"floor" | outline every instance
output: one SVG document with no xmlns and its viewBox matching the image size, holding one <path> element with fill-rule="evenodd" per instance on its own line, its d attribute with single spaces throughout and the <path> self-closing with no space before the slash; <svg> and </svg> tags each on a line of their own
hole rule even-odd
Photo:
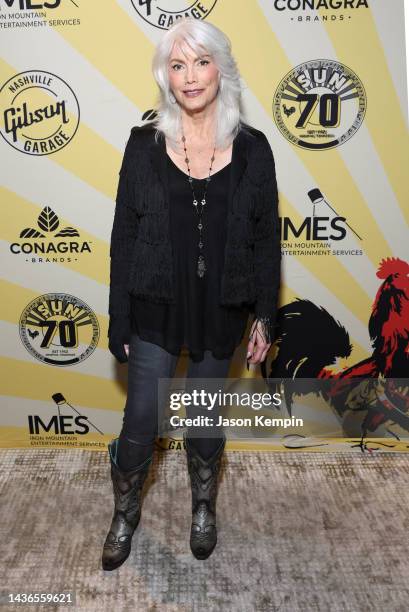
<svg viewBox="0 0 409 612">
<path fill-rule="evenodd" d="M 75 592 L 75 610 L 94 611 L 132 611 L 191 612 L 195 611 L 284 612 L 337 611 L 366 612 L 406 612 L 409 608 L 408 512 L 409 504 L 409 453 L 364 454 L 359 450 L 348 452 L 283 452 L 225 451 L 218 501 L 218 545 L 207 561 L 197 561 L 190 552 L 188 538 L 190 526 L 190 492 L 184 451 L 157 451 L 146 485 L 142 518 L 133 540 L 133 549 L 126 563 L 114 572 L 104 572 L 100 565 L 102 546 L 112 516 L 113 502 L 107 453 L 74 449 L 14 450 L 0 450 L 1 486 L 0 590 L 15 592 Z M 67 606 L 49 605 L 29 605 L 26 610 L 68 610 Z M 4 610 L 18 610 L 23 606 L 8 605 Z"/>
</svg>

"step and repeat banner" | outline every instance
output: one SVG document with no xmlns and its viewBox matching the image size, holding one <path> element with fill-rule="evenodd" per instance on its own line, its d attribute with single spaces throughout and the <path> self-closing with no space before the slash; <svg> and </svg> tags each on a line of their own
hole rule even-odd
<svg viewBox="0 0 409 612">
<path fill-rule="evenodd" d="M 285 384 L 307 379 L 311 384 L 295 385 L 286 396 L 289 404 L 265 412 L 276 417 L 297 414 L 297 406 L 309 416 L 310 428 L 299 428 L 292 422 L 246 439 L 229 439 L 228 448 L 311 450 L 409 450 L 409 409 L 404 381 L 398 381 L 388 395 L 384 381 L 409 376 L 409 264 L 408 215 L 409 160 L 403 0 L 103 0 L 0 0 L 1 69 L 0 98 L 2 233 L 1 368 L 0 447 L 79 447 L 103 451 L 121 427 L 126 394 L 127 366 L 118 365 L 108 350 L 109 244 L 120 164 L 131 127 L 153 119 L 157 94 L 150 63 L 157 42 L 174 21 L 188 15 L 214 23 L 228 35 L 242 76 L 245 119 L 267 135 L 275 156 L 279 196 L 282 249 L 282 280 L 277 341 L 265 361 L 267 373 Z M 230 387 L 238 391 L 243 380 L 260 390 L 264 382 L 259 367 L 246 370 L 247 335 L 236 352 L 229 376 Z M 334 407 L 333 395 L 313 388 L 314 379 L 344 380 L 362 376 L 362 384 Z M 157 440 L 163 449 L 181 449 L 181 430 Z M 187 355 L 182 353 L 175 376 L 184 380 Z"/>
</svg>

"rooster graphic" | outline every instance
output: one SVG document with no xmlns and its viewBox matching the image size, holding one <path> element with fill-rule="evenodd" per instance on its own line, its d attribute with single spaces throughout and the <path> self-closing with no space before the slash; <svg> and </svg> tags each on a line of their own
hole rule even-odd
<svg viewBox="0 0 409 612">
<path fill-rule="evenodd" d="M 341 417 L 348 410 L 360 410 L 366 412 L 361 427 L 362 436 L 359 445 L 362 451 L 367 450 L 364 439 L 368 431 L 374 431 L 382 424 L 389 421 L 397 423 L 409 431 L 409 263 L 397 258 L 387 258 L 382 260 L 376 275 L 383 281 L 377 292 L 368 325 L 373 351 L 369 357 L 339 372 L 334 372 L 331 368 L 339 358 L 348 358 L 353 351 L 348 332 L 328 311 L 308 300 L 298 299 L 280 308 L 277 317 L 276 356 L 271 363 L 269 378 L 276 379 L 270 382 L 266 375 L 266 361 L 262 362 L 262 373 L 270 389 L 275 393 L 282 388 L 290 415 L 293 395 L 303 395 L 313 392 L 320 395 L 333 406 Z"/>
<path fill-rule="evenodd" d="M 296 110 L 294 106 L 292 106 L 288 108 L 287 107 L 284 103 L 283 105 L 283 110 L 284 112 L 287 117 L 291 116 L 295 111 Z"/>
</svg>

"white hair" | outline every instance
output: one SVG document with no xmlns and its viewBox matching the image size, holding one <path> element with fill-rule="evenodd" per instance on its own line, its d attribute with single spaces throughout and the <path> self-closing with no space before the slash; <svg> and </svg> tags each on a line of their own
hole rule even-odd
<svg viewBox="0 0 409 612">
<path fill-rule="evenodd" d="M 175 42 L 182 46 L 184 42 L 196 53 L 203 54 L 204 50 L 211 56 L 220 73 L 219 89 L 217 96 L 215 133 L 216 137 L 216 147 L 223 149 L 228 147 L 240 129 L 240 125 L 244 120 L 241 96 L 241 87 L 240 76 L 236 62 L 231 53 L 231 43 L 228 37 L 218 28 L 209 22 L 191 17 L 187 17 L 176 22 L 164 35 L 156 48 L 152 63 L 152 71 L 159 88 L 159 96 L 157 102 L 157 115 L 153 123 L 157 130 L 154 138 L 158 139 L 158 131 L 163 132 L 169 140 L 172 148 L 176 148 L 176 142 L 180 139 L 182 123 L 180 104 L 174 102 L 175 98 L 170 88 L 168 74 L 168 62 Z"/>
</svg>

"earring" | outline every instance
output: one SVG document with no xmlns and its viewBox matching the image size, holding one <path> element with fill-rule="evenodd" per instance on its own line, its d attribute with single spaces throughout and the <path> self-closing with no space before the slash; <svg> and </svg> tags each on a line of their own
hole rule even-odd
<svg viewBox="0 0 409 612">
<path fill-rule="evenodd" d="M 169 95 L 171 103 L 173 104 L 176 103 L 176 99 L 173 93 L 171 92 Z"/>
</svg>

